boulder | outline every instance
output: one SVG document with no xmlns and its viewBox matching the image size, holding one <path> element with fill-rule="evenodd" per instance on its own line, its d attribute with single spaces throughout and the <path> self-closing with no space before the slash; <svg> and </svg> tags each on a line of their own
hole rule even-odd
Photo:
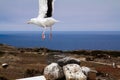
<svg viewBox="0 0 120 80">
<path fill-rule="evenodd" d="M 67 57 L 60 59 L 56 62 L 62 67 L 68 64 L 76 64 L 80 65 L 80 60 L 75 58 Z"/>
<path fill-rule="evenodd" d="M 83 72 L 87 77 L 88 75 L 88 73 L 92 70 L 90 68 L 83 66 L 81 68 Z"/>
<path fill-rule="evenodd" d="M 65 66 L 63 66 L 64 74 L 65 74 L 66 80 L 87 80 L 87 78 L 82 71 L 81 67 L 77 64 L 68 64 Z"/>
<path fill-rule="evenodd" d="M 45 67 L 44 71 L 44 75 L 46 79 L 47 80 L 54 80 L 59 79 L 64 77 L 64 74 L 62 68 L 56 63 L 51 63 L 51 64 Z"/>
</svg>

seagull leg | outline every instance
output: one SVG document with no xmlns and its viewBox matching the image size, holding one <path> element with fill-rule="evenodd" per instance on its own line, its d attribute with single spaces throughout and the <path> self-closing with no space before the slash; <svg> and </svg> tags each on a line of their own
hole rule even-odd
<svg viewBox="0 0 120 80">
<path fill-rule="evenodd" d="M 50 28 L 50 33 L 49 38 L 52 39 L 52 25 Z"/>
<path fill-rule="evenodd" d="M 45 38 L 45 33 L 46 27 L 44 27 L 42 34 L 42 40 L 46 39 Z"/>
</svg>

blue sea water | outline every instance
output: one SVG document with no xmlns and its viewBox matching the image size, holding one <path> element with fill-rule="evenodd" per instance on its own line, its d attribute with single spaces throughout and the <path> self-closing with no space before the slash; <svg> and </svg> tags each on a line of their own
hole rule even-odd
<svg viewBox="0 0 120 80">
<path fill-rule="evenodd" d="M 15 31 L 4 31 L 0 32 L 0 43 L 11 45 L 17 47 L 27 47 L 32 48 L 37 47 L 37 48 L 41 47 L 45 47 L 50 49 L 65 50 L 78 50 L 82 49 L 93 50 L 120 50 L 120 31 L 54 31 L 53 34 L 52 40 L 49 39 L 49 32 L 46 33 L 46 39 L 44 40 L 41 39 L 41 32 L 35 31 L 17 31 L 19 32 Z"/>
</svg>

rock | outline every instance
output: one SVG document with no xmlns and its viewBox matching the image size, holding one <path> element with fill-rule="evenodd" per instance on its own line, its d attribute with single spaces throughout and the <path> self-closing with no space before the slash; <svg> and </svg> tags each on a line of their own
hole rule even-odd
<svg viewBox="0 0 120 80">
<path fill-rule="evenodd" d="M 45 67 L 44 71 L 44 75 L 46 79 L 47 80 L 54 80 L 59 79 L 64 77 L 64 74 L 62 68 L 56 63 L 51 63 L 51 64 L 46 67 Z"/>
<path fill-rule="evenodd" d="M 113 68 L 117 68 L 117 66 L 115 62 L 112 63 Z"/>
<path fill-rule="evenodd" d="M 81 68 L 83 72 L 86 76 L 88 76 L 88 72 L 89 73 L 91 69 L 87 67 L 83 66 Z"/>
<path fill-rule="evenodd" d="M 87 78 L 82 71 L 81 67 L 77 64 L 68 64 L 65 66 L 63 66 L 64 74 L 65 74 L 66 80 L 87 80 Z"/>
<path fill-rule="evenodd" d="M 19 79 L 15 79 L 18 80 L 46 80 L 44 76 L 36 76 L 34 77 L 25 78 Z M 5 80 L 6 80 L 6 79 L 5 78 Z"/>
<path fill-rule="evenodd" d="M 9 63 L 4 63 L 3 62 L 2 67 L 6 69 L 9 65 L 7 64 Z"/>
<path fill-rule="evenodd" d="M 56 62 L 62 67 L 65 65 L 70 64 L 76 64 L 80 65 L 80 60 L 75 58 L 67 57 L 60 59 Z"/>
</svg>

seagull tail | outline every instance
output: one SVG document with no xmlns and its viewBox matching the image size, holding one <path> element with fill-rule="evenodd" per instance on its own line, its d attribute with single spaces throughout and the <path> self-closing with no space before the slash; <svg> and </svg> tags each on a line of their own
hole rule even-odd
<svg viewBox="0 0 120 80">
<path fill-rule="evenodd" d="M 56 20 L 56 22 L 61 22 L 58 20 Z"/>
<path fill-rule="evenodd" d="M 60 21 L 53 18 L 52 18 L 55 23 L 57 22 L 61 22 Z"/>
</svg>

